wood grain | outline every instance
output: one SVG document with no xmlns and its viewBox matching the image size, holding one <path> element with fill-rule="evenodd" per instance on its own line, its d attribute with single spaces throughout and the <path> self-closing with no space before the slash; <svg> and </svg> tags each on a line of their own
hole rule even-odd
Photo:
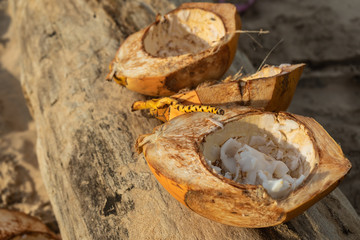
<svg viewBox="0 0 360 240">
<path fill-rule="evenodd" d="M 355 238 L 359 236 L 359 219 L 353 208 L 338 189 L 302 215 L 287 223 L 272 228 L 260 229 L 248 229 L 232 227 L 213 222 L 193 213 L 181 205 L 160 186 L 152 175 L 143 158 L 135 153 L 133 145 L 138 135 L 151 132 L 153 127 L 160 124 L 157 120 L 147 119 L 139 113 L 130 112 L 132 101 L 144 99 L 141 95 L 132 92 L 113 83 L 104 81 L 108 65 L 120 44 L 128 35 L 150 23 L 154 18 L 155 12 L 165 13 L 182 1 L 169 2 L 165 0 L 127 1 L 64 0 L 60 1 L 44 0 L 20 0 L 15 3 L 21 53 L 21 84 L 36 123 L 38 137 L 37 144 L 37 152 L 41 173 L 51 200 L 63 239 L 309 239 L 324 238 L 332 239 Z"/>
</svg>

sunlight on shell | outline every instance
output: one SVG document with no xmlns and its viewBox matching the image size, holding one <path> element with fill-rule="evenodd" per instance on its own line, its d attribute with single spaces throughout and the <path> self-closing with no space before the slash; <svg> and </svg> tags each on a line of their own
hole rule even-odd
<svg viewBox="0 0 360 240">
<path fill-rule="evenodd" d="M 222 20 L 214 13 L 198 9 L 184 9 L 167 15 L 161 18 L 159 22 L 150 27 L 143 40 L 145 51 L 146 51 L 153 56 L 158 57 L 165 57 L 176 56 L 186 54 L 195 54 L 203 51 L 218 44 L 225 35 L 226 31 Z"/>
</svg>

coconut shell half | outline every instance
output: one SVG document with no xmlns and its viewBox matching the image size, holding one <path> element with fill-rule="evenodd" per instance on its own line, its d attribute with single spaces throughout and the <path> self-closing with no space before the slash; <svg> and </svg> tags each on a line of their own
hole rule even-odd
<svg viewBox="0 0 360 240">
<path fill-rule="evenodd" d="M 154 133 L 138 137 L 136 145 L 137 150 L 143 153 L 152 172 L 165 189 L 177 200 L 195 212 L 207 218 L 225 224 L 242 227 L 255 228 L 273 226 L 289 220 L 300 214 L 334 189 L 351 168 L 350 162 L 345 158 L 341 149 L 323 128 L 314 119 L 283 112 L 277 113 L 265 112 L 253 109 L 239 107 L 235 109 L 226 109 L 225 115 L 215 115 L 207 113 L 192 113 L 180 116 L 154 129 Z M 301 184 L 287 195 L 276 199 L 271 197 L 262 185 L 243 184 L 229 179 L 216 172 L 208 163 L 216 159 L 216 155 L 212 150 L 214 146 L 221 146 L 229 138 L 242 138 L 246 140 L 253 136 L 267 135 L 280 142 L 285 150 L 289 148 L 297 149 L 299 158 L 303 159 L 294 174 L 299 173 L 300 169 L 305 178 Z"/>
<path fill-rule="evenodd" d="M 10 210 L 4 209 L 0 209 L 0 239 L 4 240 L 11 239 L 34 240 L 60 240 L 60 238 L 48 229 L 48 227 L 39 220 L 35 218 L 25 214 L 21 212 Z"/>
<path fill-rule="evenodd" d="M 290 104 L 294 94 L 305 64 L 297 64 L 293 65 L 285 64 L 278 66 L 272 66 L 266 65 L 259 71 L 249 76 L 237 78 L 230 77 L 217 84 L 209 85 L 201 85 L 194 90 L 182 93 L 176 94 L 170 97 L 185 105 L 198 105 L 215 106 L 227 104 L 234 104 L 242 106 L 249 106 L 269 111 L 285 111 Z M 173 105 L 166 105 L 151 112 L 154 116 L 164 122 L 165 122 L 185 113 L 179 110 Z M 134 103 L 133 110 L 136 110 L 136 103 Z"/>
<path fill-rule="evenodd" d="M 204 81 L 218 79 L 224 74 L 231 64 L 236 51 L 238 35 L 235 31 L 240 28 L 241 22 L 234 5 L 230 4 L 196 3 L 187 3 L 163 16 L 158 16 L 154 23 L 130 36 L 123 42 L 110 66 L 110 71 L 107 77 L 108 80 L 113 80 L 131 90 L 150 96 L 170 96 L 185 88 L 193 88 Z"/>
</svg>

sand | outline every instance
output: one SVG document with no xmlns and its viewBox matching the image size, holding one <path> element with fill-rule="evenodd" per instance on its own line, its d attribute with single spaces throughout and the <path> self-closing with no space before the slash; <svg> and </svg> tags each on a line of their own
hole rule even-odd
<svg viewBox="0 0 360 240">
<path fill-rule="evenodd" d="M 322 124 L 329 133 L 341 146 L 345 154 L 353 164 L 353 169 L 340 186 L 342 190 L 358 212 L 360 214 L 360 162 L 360 50 L 360 16 L 357 11 L 360 7 L 360 1 L 356 0 L 341 1 L 331 0 L 310 1 L 312 0 L 297 1 L 293 0 L 283 1 L 259 1 L 242 16 L 244 30 L 264 29 L 271 30 L 271 34 L 259 36 L 253 34 L 251 38 L 244 33 L 240 38 L 239 46 L 245 52 L 256 67 L 260 65 L 269 51 L 280 41 L 282 41 L 265 62 L 271 64 L 305 62 L 307 66 L 298 87 L 289 111 L 294 113 L 312 117 Z M 26 106 L 19 81 L 20 73 L 19 58 L 20 54 L 14 27 L 14 23 L 7 5 L 7 1 L 0 1 L 0 8 L 0 192 L 0 208 L 15 209 L 39 218 L 53 230 L 58 231 L 55 219 L 46 192 L 42 183 L 35 153 L 36 133 L 34 122 Z"/>
<path fill-rule="evenodd" d="M 0 208 L 13 210 L 17 210 L 38 218 L 54 231 L 58 232 L 57 224 L 46 192 L 42 181 L 35 152 L 36 134 L 35 124 L 26 105 L 19 80 L 20 74 L 19 58 L 20 54 L 15 35 L 15 30 L 9 15 L 9 10 L 7 6 L 7 1 L 1 1 L 0 4 Z"/>
</svg>

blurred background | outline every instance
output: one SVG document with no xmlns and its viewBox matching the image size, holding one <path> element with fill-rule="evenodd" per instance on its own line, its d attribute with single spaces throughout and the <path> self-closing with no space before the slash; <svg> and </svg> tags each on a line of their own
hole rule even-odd
<svg viewBox="0 0 360 240">
<path fill-rule="evenodd" d="M 340 188 L 350 201 L 358 213 L 360 212 L 360 145 L 360 16 L 358 12 L 360 8 L 360 1 L 356 0 L 337 1 L 333 0 L 305 0 L 301 1 L 291 0 L 260 0 L 256 1 L 227 1 L 239 4 L 244 30 L 270 30 L 269 34 L 264 35 L 250 34 L 241 34 L 238 47 L 247 55 L 254 67 L 258 68 L 265 59 L 268 64 L 278 65 L 282 63 L 307 63 L 306 67 L 289 110 L 290 112 L 315 118 L 341 146 L 345 154 L 352 163 L 353 167 L 350 173 L 340 185 Z M 0 0 L 0 208 L 18 210 L 40 218 L 53 232 L 58 230 L 51 206 L 42 182 L 35 153 L 36 137 L 36 129 L 20 85 L 20 55 L 16 30 L 16 18 L 8 0 Z"/>
</svg>

